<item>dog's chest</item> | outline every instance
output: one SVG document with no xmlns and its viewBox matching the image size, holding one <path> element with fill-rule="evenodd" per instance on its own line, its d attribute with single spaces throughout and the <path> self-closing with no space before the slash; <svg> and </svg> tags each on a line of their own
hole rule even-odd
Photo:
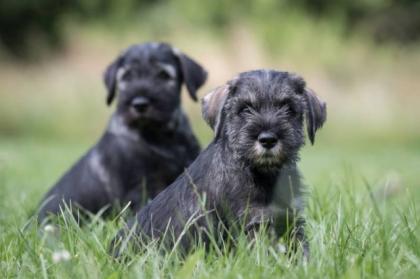
<svg viewBox="0 0 420 279">
<path fill-rule="evenodd" d="M 127 162 L 124 164 L 130 173 L 125 176 L 127 178 L 131 177 L 132 178 L 129 184 L 134 184 L 138 186 L 139 182 L 147 184 L 147 188 L 158 191 L 171 183 L 186 168 L 190 161 L 191 155 L 189 151 L 191 143 L 175 138 L 168 138 L 166 139 L 160 139 L 158 143 L 141 140 L 135 143 L 131 143 L 131 147 L 127 148 L 128 144 L 125 144 L 124 158 L 123 160 Z"/>
<path fill-rule="evenodd" d="M 246 214 L 252 213 L 250 217 L 256 219 L 252 222 L 256 222 L 261 218 L 267 218 L 271 220 L 283 220 L 285 216 L 299 212 L 303 205 L 300 178 L 297 173 L 286 170 L 274 175 L 264 175 L 252 173 L 246 171 L 242 171 L 241 175 L 234 175 L 227 179 L 225 186 L 231 190 L 224 194 L 231 209 L 239 219 Z"/>
</svg>

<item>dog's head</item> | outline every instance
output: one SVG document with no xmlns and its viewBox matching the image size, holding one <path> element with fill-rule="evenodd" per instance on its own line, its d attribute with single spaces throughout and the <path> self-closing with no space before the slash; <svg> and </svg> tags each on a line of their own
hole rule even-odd
<svg viewBox="0 0 420 279">
<path fill-rule="evenodd" d="M 326 118 L 326 104 L 318 98 L 314 92 L 308 88 L 302 78 L 294 74 L 270 70 L 257 70 L 243 73 L 223 86 L 217 88 L 204 97 L 202 103 L 203 117 L 215 132 L 216 136 L 215 141 L 221 141 L 227 143 L 236 156 L 258 168 L 268 169 L 280 167 L 284 162 L 297 160 L 300 147 L 304 144 L 304 119 L 306 118 L 307 133 L 310 140 L 313 145 L 316 131 L 323 125 Z"/>
<path fill-rule="evenodd" d="M 133 45 L 126 50 L 112 63 L 107 68 L 104 74 L 104 80 L 107 90 L 107 104 L 110 105 L 118 92 L 118 96 L 117 113 L 121 115 L 127 124 L 132 127 L 140 127 L 146 125 L 151 125 L 164 124 L 171 120 L 172 116 L 179 106 L 181 86 L 184 83 L 192 99 L 196 101 L 197 97 L 196 93 L 197 89 L 203 85 L 206 79 L 207 75 L 206 71 L 196 62 L 186 55 L 164 43 L 144 43 L 146 44 Z"/>
</svg>

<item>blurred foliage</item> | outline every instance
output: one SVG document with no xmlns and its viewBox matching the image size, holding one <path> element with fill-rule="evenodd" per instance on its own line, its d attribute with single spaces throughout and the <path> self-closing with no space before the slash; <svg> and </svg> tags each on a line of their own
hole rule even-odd
<svg viewBox="0 0 420 279">
<path fill-rule="evenodd" d="M 28 58 L 36 48 L 58 48 L 62 46 L 64 37 L 63 30 L 64 22 L 69 19 L 81 21 L 101 20 L 106 21 L 118 18 L 127 20 L 127 16 L 132 17 L 135 11 L 155 1 L 147 0 L 65 0 L 30 0 L 14 1 L 0 0 L 0 43 L 5 50 L 16 57 Z"/>
<path fill-rule="evenodd" d="M 391 41 L 406 43 L 417 41 L 420 39 L 420 0 L 355 0 L 351 1 L 343 0 L 297 0 L 293 1 L 310 13 L 318 17 L 322 17 L 341 16 L 348 31 L 364 29 L 378 42 Z"/>
<path fill-rule="evenodd" d="M 10 53 L 18 56 L 26 54 L 33 44 L 40 43 L 52 46 L 58 46 L 61 41 L 61 34 L 59 26 L 60 21 L 65 12 L 70 6 L 70 2 L 51 0 L 34 0 L 12 1 L 0 0 L 0 37 L 1 43 Z"/>
<path fill-rule="evenodd" d="M 401 43 L 414 42 L 420 40 L 420 0 L 356 0 L 352 1 L 342 0 L 262 0 L 258 1 L 244 0 L 219 0 L 207 1 L 185 0 L 70 0 L 30 0 L 12 1 L 0 0 L 0 43 L 7 52 L 19 57 L 27 57 L 34 50 L 34 46 L 43 46 L 49 48 L 56 48 L 63 45 L 63 23 L 70 19 L 83 22 L 90 21 L 124 24 L 128 24 L 134 20 L 152 20 L 156 28 L 170 24 L 174 18 L 180 20 L 187 20 L 195 25 L 203 26 L 220 31 L 224 27 L 239 19 L 257 23 L 262 33 L 273 28 L 273 24 L 280 21 L 283 15 L 288 12 L 299 13 L 303 17 L 308 17 L 314 20 L 320 19 L 329 21 L 333 24 L 342 24 L 345 34 L 362 31 L 378 42 L 391 41 Z"/>
</svg>

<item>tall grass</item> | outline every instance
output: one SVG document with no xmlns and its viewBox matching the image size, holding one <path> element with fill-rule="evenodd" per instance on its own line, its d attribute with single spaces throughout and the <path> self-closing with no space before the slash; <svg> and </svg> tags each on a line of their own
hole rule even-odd
<svg viewBox="0 0 420 279">
<path fill-rule="evenodd" d="M 391 154 L 387 154 L 388 146 L 375 147 L 372 151 L 374 156 L 365 156 L 364 150 L 353 149 L 342 146 L 332 147 L 321 144 L 316 148 L 306 147 L 301 164 L 309 188 L 307 213 L 307 229 L 311 246 L 311 260 L 307 264 L 292 260 L 270 245 L 264 235 L 260 236 L 255 246 L 249 245 L 244 235 L 237 238 L 237 248 L 219 252 L 215 249 L 206 250 L 200 246 L 184 258 L 177 253 L 160 253 L 153 243 L 141 253 L 128 252 L 129 260 L 124 262 L 114 261 L 108 254 L 108 244 L 123 223 L 123 219 L 107 220 L 96 218 L 83 227 L 79 227 L 68 214 L 58 217 L 57 226 L 53 231 L 39 228 L 31 217 L 42 195 L 64 169 L 85 149 L 87 144 L 74 145 L 51 142 L 20 140 L 22 141 L 1 141 L 0 163 L 0 202 L 2 209 L 0 213 L 0 269 L 2 278 L 52 277 L 67 278 L 157 278 L 274 278 L 280 276 L 288 278 L 416 278 L 420 273 L 420 219 L 418 203 L 420 199 L 419 184 L 417 178 L 418 156 L 415 149 L 408 147 L 397 147 Z M 70 257 L 58 257 L 67 251 Z M 394 173 L 388 174 L 395 166 Z"/>
</svg>

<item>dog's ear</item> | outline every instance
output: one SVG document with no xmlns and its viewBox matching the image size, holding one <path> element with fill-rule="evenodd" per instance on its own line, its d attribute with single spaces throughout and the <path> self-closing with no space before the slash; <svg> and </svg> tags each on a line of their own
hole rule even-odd
<svg viewBox="0 0 420 279">
<path fill-rule="evenodd" d="M 203 97 L 202 102 L 202 114 L 204 119 L 207 123 L 212 129 L 215 133 L 216 137 L 218 137 L 220 133 L 221 128 L 222 116 L 222 110 L 226 100 L 229 94 L 232 90 L 234 86 L 235 80 L 232 80 L 226 84 L 218 87 L 213 90 Z"/>
<path fill-rule="evenodd" d="M 117 88 L 117 73 L 121 66 L 122 66 L 123 60 L 123 55 L 121 55 L 109 65 L 105 71 L 103 75 L 104 82 L 107 90 L 107 96 L 106 100 L 107 106 L 111 104 L 115 96 Z"/>
<path fill-rule="evenodd" d="M 200 65 L 195 61 L 189 57 L 176 49 L 172 49 L 179 62 L 179 64 L 182 74 L 183 80 L 186 86 L 190 96 L 194 101 L 197 101 L 197 91 L 205 82 L 207 78 L 207 71 Z"/>
<path fill-rule="evenodd" d="M 306 121 L 308 136 L 312 144 L 314 144 L 315 136 L 316 131 L 321 128 L 324 123 L 326 119 L 326 103 L 319 98 L 314 91 L 306 87 L 303 92 L 305 98 L 306 106 L 305 115 L 306 113 Z"/>
</svg>

